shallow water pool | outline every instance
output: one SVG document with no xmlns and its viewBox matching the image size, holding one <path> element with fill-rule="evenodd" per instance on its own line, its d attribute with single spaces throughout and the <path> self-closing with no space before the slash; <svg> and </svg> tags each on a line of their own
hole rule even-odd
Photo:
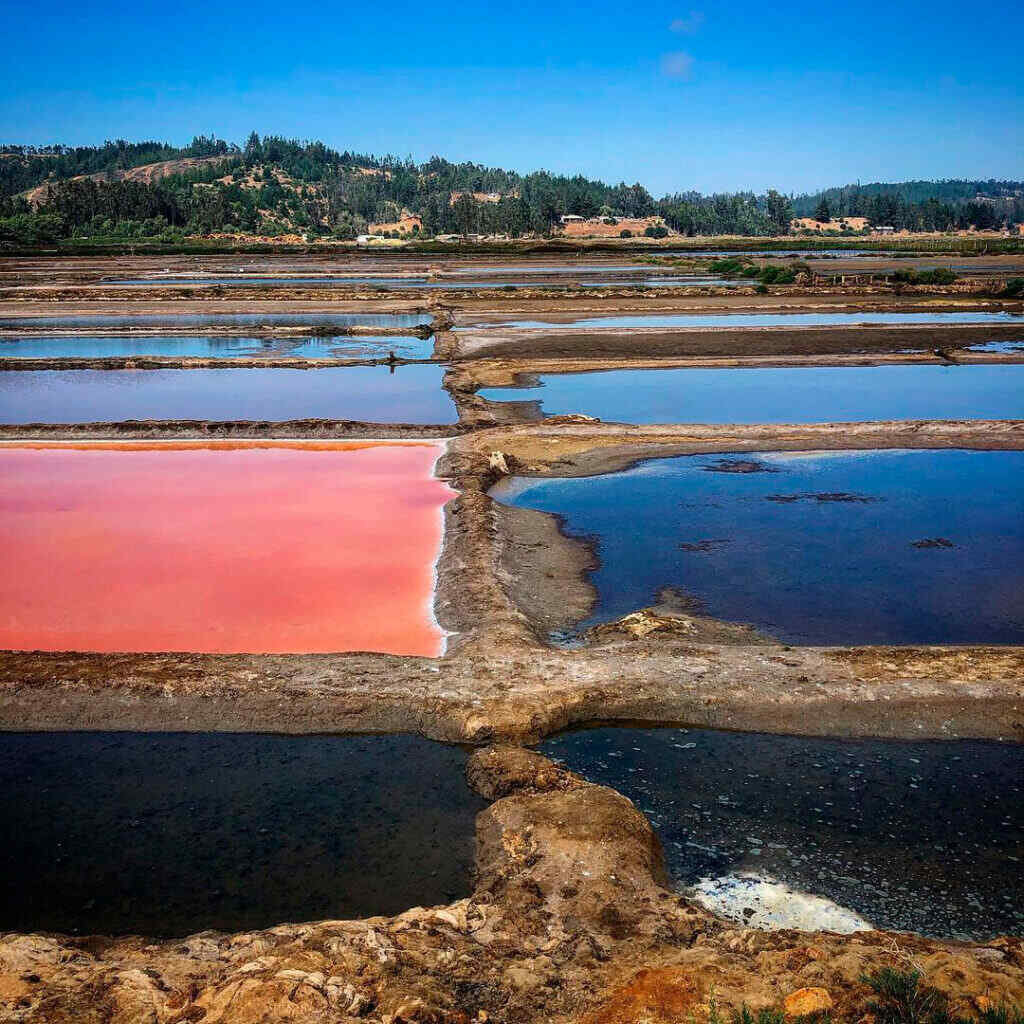
<svg viewBox="0 0 1024 1024">
<path fill-rule="evenodd" d="M 857 915 L 878 928 L 969 938 L 1020 933 L 1024 925 L 1024 746 L 974 741 L 942 742 L 856 741 L 720 732 L 708 730 L 600 728 L 564 734 L 545 741 L 542 751 L 593 781 L 620 790 L 648 815 L 662 839 L 670 872 L 681 889 L 705 882 L 699 894 L 705 904 L 755 926 L 852 929 Z"/>
<path fill-rule="evenodd" d="M 997 366 L 900 365 L 864 367 L 741 368 L 719 369 L 693 368 L 624 370 L 542 375 L 533 387 L 484 389 L 480 396 L 494 402 L 537 402 L 544 415 L 579 413 L 609 421 L 631 423 L 772 423 L 915 419 L 1024 419 L 1024 365 L 1006 364 Z"/>
<path fill-rule="evenodd" d="M 386 366 L 358 366 L 312 369 L 264 368 L 222 368 L 138 370 L 36 370 L 0 373 L 0 423 L 68 423 L 160 419 L 239 420 L 346 419 L 380 423 L 449 424 L 457 419 L 453 401 L 441 385 L 445 368 L 435 364 L 411 364 L 391 369 Z"/>
<path fill-rule="evenodd" d="M 282 923 L 394 914 L 413 906 L 448 902 L 471 892 L 474 816 L 484 806 L 464 782 L 465 752 L 411 736 L 294 736 L 233 734 L 102 733 L 6 734 L 0 743 L 0 826 L 6 839 L 0 847 L 0 930 L 181 936 L 207 929 L 233 931 L 266 928 Z"/>
<path fill-rule="evenodd" d="M 326 327 L 335 326 L 341 328 L 357 326 L 407 328 L 430 324 L 433 317 L 427 313 L 400 314 L 358 313 L 262 313 L 217 313 L 94 315 L 72 315 L 37 317 L 0 318 L 0 330 L 15 330 L 28 327 L 55 329 L 101 329 L 123 328 L 245 326 L 291 327 Z"/>
<path fill-rule="evenodd" d="M 431 359 L 433 354 L 434 338 L 422 339 L 417 337 L 344 335 L 303 338 L 287 337 L 189 336 L 67 336 L 27 335 L 22 337 L 0 338 L 0 359 L 9 358 L 49 359 L 58 358 L 126 358 L 141 356 L 181 358 L 292 357 L 325 359 L 334 358 L 386 358 L 389 352 L 408 359 Z"/>
<path fill-rule="evenodd" d="M 658 601 L 663 588 L 673 588 L 696 600 L 713 618 L 750 623 L 782 641 L 804 644 L 1024 643 L 1024 452 L 947 450 L 689 456 L 647 461 L 622 472 L 579 478 L 513 478 L 491 490 L 498 500 L 559 515 L 568 534 L 594 544 L 600 564 L 591 575 L 598 603 L 582 627 L 617 618 Z"/>
</svg>

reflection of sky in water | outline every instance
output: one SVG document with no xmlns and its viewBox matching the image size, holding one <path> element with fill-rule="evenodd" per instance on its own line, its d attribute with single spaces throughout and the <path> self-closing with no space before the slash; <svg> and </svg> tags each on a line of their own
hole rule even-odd
<svg viewBox="0 0 1024 1024">
<path fill-rule="evenodd" d="M 208 928 L 230 931 L 265 928 L 287 921 L 397 913 L 412 905 L 446 903 L 471 891 L 474 816 L 485 805 L 464 782 L 464 751 L 411 736 L 286 736 L 233 734 L 51 733 L 7 734 L 0 748 L 0 824 L 5 838 L 0 854 L 0 927 L 11 930 L 182 936 Z M 358 821 L 358 828 L 338 828 L 339 821 Z"/>
<path fill-rule="evenodd" d="M 484 389 L 480 397 L 497 402 L 539 401 L 545 415 L 579 413 L 609 421 L 632 423 L 759 423 L 845 421 L 903 419 L 1024 419 L 1024 364 L 996 366 L 915 366 L 706 369 L 698 368 L 624 370 L 542 375 L 538 387 Z"/>
<path fill-rule="evenodd" d="M 348 419 L 387 423 L 453 423 L 456 418 L 454 405 L 441 383 L 445 368 L 434 363 L 399 366 L 392 374 L 387 366 L 359 366 L 303 370 L 275 368 L 229 369 L 105 370 L 40 370 L 0 373 L 0 423 L 65 423 L 138 419 L 281 420 L 309 418 Z"/>
<path fill-rule="evenodd" d="M 541 749 L 592 781 L 620 790 L 650 817 L 663 842 L 670 871 L 679 887 L 740 872 L 763 874 L 856 911 L 881 928 L 977 938 L 1020 933 L 1024 925 L 1020 862 L 1024 855 L 1024 753 L 1019 745 L 971 741 L 939 742 L 854 741 L 715 732 L 706 729 L 601 729 L 564 734 L 545 741 Z"/>
<path fill-rule="evenodd" d="M 652 460 L 625 472 L 575 479 L 524 479 L 494 492 L 501 501 L 560 515 L 570 536 L 596 539 L 600 567 L 591 574 L 599 603 L 584 626 L 615 619 L 655 602 L 662 587 L 673 586 L 699 599 L 712 617 L 752 624 L 784 641 L 807 644 L 1024 643 L 1024 452 L 886 451 L 823 458 L 777 456 L 765 461 L 773 472 L 739 473 L 710 472 L 723 456 L 699 456 Z M 915 542 L 941 539 L 952 545 L 916 547 Z M 729 460 L 759 459 L 756 455 L 728 456 Z"/>
<path fill-rule="evenodd" d="M 487 328 L 555 328 L 560 329 L 612 328 L 731 327 L 767 327 L 836 326 L 866 324 L 882 324 L 1008 323 L 1024 321 L 1024 315 L 1003 312 L 857 313 L 733 314 L 672 314 L 611 316 L 583 318 L 566 322 L 535 320 L 517 320 L 485 322 L 455 329 L 464 330 Z"/>
<path fill-rule="evenodd" d="M 432 316 L 427 313 L 397 314 L 365 313 L 276 313 L 262 312 L 258 313 L 89 315 L 72 315 L 45 317 L 1 318 L 0 329 L 9 330 L 30 327 L 57 329 L 66 328 L 101 329 L 114 327 L 207 326 L 327 326 L 350 327 L 354 326 L 407 328 L 432 323 Z"/>
<path fill-rule="evenodd" d="M 967 351 L 998 353 L 1024 353 L 1024 339 L 1015 341 L 991 341 L 979 344 L 973 344 L 967 347 Z"/>
<path fill-rule="evenodd" d="M 270 356 L 316 358 L 349 357 L 386 357 L 389 351 L 406 358 L 432 358 L 434 339 L 392 336 L 346 336 L 303 338 L 254 338 L 219 336 L 123 336 L 102 337 L 80 336 L 58 337 L 28 335 L 16 338 L 0 338 L 0 358 L 108 358 L 142 356 L 185 358 L 221 358 Z"/>
</svg>

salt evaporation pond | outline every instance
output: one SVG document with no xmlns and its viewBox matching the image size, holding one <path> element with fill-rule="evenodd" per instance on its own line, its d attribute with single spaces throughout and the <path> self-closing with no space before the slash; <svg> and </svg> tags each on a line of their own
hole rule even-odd
<svg viewBox="0 0 1024 1024">
<path fill-rule="evenodd" d="M 346 335 L 303 338 L 287 337 L 189 336 L 130 335 L 118 336 L 74 336 L 26 335 L 20 337 L 0 338 L 0 358 L 52 359 L 57 358 L 128 358 L 138 356 L 181 358 L 228 358 L 293 357 L 323 359 L 338 358 L 386 358 L 389 352 L 406 359 L 431 359 L 433 354 L 434 336 L 424 339 L 418 337 Z"/>
<path fill-rule="evenodd" d="M 609 421 L 631 423 L 775 423 L 921 419 L 1024 419 L 1024 365 L 1004 364 L 988 366 L 897 365 L 866 367 L 737 368 L 723 369 L 692 368 L 623 370 L 541 375 L 535 387 L 484 389 L 480 396 L 494 402 L 537 402 L 543 415 L 579 413 Z"/>
<path fill-rule="evenodd" d="M 1001 354 L 1015 354 L 1019 353 L 1024 354 L 1024 339 L 1014 341 L 992 341 L 970 345 L 966 350 L 972 352 L 994 353 Z"/>
<path fill-rule="evenodd" d="M 357 326 L 372 327 L 409 328 L 431 324 L 432 316 L 428 313 L 397 314 L 365 313 L 261 313 L 124 314 L 70 315 L 35 317 L 0 318 L 0 330 L 17 330 L 28 327 L 57 330 L 70 329 L 92 329 L 182 327 L 326 327 L 348 328 Z"/>
<path fill-rule="evenodd" d="M 850 313 L 725 314 L 669 314 L 602 316 L 563 321 L 543 320 L 514 320 L 482 322 L 454 329 L 467 330 L 514 328 L 576 330 L 600 328 L 614 329 L 629 328 L 715 328 L 804 327 L 874 325 L 1024 323 L 1024 315 L 1005 312 L 980 312 L 976 312 Z"/>
<path fill-rule="evenodd" d="M 287 736 L 240 734 L 98 733 L 6 734 L 0 744 L 0 826 L 6 839 L 0 847 L 0 931 L 182 936 L 209 928 L 230 932 L 312 920 L 357 918 L 448 902 L 470 893 L 475 815 L 485 806 L 464 783 L 465 751 L 409 736 Z"/>
<path fill-rule="evenodd" d="M 538 280 L 516 274 L 543 273 L 553 276 L 576 275 L 585 279 L 597 274 L 604 275 L 598 280 L 586 280 L 586 287 L 736 287 L 751 282 L 691 275 L 678 275 L 655 277 L 627 277 L 596 268 L 536 268 L 532 270 L 512 271 L 507 277 L 499 279 L 469 276 L 458 280 L 423 277 L 312 277 L 305 278 L 263 277 L 159 278 L 108 281 L 103 283 L 129 286 L 166 285 L 238 287 L 329 287 L 333 286 L 362 287 L 386 290 L 407 290 L 412 289 L 445 290 L 566 287 L 567 282 Z M 643 267 L 648 273 L 653 268 Z"/>
<path fill-rule="evenodd" d="M 276 421 L 311 418 L 344 419 L 381 423 L 448 424 L 457 419 L 454 403 L 441 385 L 445 368 L 435 364 L 411 364 L 391 369 L 385 366 L 357 366 L 312 369 L 268 368 L 221 368 L 137 370 L 35 370 L 0 373 L 0 423 L 74 423 L 156 419 L 243 420 Z"/>
<path fill-rule="evenodd" d="M 442 543 L 442 506 L 454 493 L 432 473 L 443 446 L 436 442 L 142 442 L 137 443 L 7 444 L 0 446 L 0 547 L 5 553 L 0 583 L 0 649 L 36 650 L 306 653 L 360 650 L 437 657 L 445 638 L 433 615 L 434 568 Z"/>
<path fill-rule="evenodd" d="M 647 814 L 662 840 L 670 873 L 680 889 L 702 884 L 697 894 L 710 907 L 756 927 L 854 930 L 858 917 L 879 928 L 967 938 L 1020 933 L 1024 925 L 1024 749 L 1020 745 L 976 741 L 910 742 L 824 739 L 686 729 L 599 728 L 560 735 L 546 741 L 541 750 L 590 780 L 622 792 Z"/>
<path fill-rule="evenodd" d="M 750 623 L 782 641 L 805 644 L 1024 643 L 1024 452 L 947 450 L 685 456 L 647 461 L 622 472 L 579 478 L 513 478 L 490 492 L 502 502 L 558 515 L 567 534 L 595 545 L 600 565 L 591 575 L 598 603 L 580 628 L 615 619 L 657 602 L 665 587 L 681 591 L 715 618 Z"/>
</svg>

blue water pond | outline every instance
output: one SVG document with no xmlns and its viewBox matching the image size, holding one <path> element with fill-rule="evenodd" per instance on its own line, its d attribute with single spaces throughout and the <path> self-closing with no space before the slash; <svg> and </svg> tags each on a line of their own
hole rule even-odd
<svg viewBox="0 0 1024 1024">
<path fill-rule="evenodd" d="M 481 390 L 481 397 L 496 402 L 538 402 L 544 415 L 579 413 L 618 423 L 766 423 L 917 419 L 1024 419 L 1024 365 L 1006 364 L 988 366 L 895 365 L 874 367 L 821 367 L 716 369 L 694 368 L 625 370 L 541 375 L 534 387 Z"/>
<path fill-rule="evenodd" d="M 383 423 L 437 424 L 454 422 L 457 418 L 453 401 L 441 385 L 445 368 L 435 364 L 410 364 L 391 370 L 385 366 L 357 366 L 319 369 L 243 368 L 132 370 L 36 370 L 0 373 L 0 423 L 66 423 L 155 419 L 258 420 L 276 421 L 309 418 L 346 419 Z"/>
<path fill-rule="evenodd" d="M 559 515 L 567 534 L 594 543 L 600 566 L 591 573 L 598 601 L 583 627 L 614 619 L 657 602 L 664 587 L 674 588 L 697 600 L 711 617 L 752 624 L 783 641 L 803 644 L 1024 643 L 1024 452 L 948 450 L 688 456 L 647 461 L 621 472 L 582 478 L 514 478 L 491 491 L 502 502 Z"/>
</svg>

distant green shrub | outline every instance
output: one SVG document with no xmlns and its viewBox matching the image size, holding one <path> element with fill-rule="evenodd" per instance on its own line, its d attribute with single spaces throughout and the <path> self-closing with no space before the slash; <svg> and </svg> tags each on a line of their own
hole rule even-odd
<svg viewBox="0 0 1024 1024">
<path fill-rule="evenodd" d="M 918 271 L 911 269 L 902 269 L 895 272 L 892 280 L 903 283 L 929 285 L 945 285 L 953 283 L 959 278 L 950 268 L 935 268 L 930 270 Z"/>
<path fill-rule="evenodd" d="M 740 274 L 746 265 L 740 260 L 736 258 L 724 258 L 713 261 L 710 265 L 710 269 L 717 274 L 727 275 L 732 274 Z"/>
</svg>

